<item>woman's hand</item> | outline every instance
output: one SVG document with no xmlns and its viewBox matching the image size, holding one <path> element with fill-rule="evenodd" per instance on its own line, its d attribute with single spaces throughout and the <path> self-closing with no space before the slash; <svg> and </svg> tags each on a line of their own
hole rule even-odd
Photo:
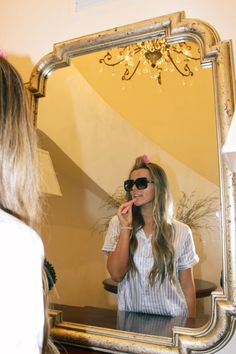
<svg viewBox="0 0 236 354">
<path fill-rule="evenodd" d="M 124 203 L 118 208 L 117 215 L 119 219 L 121 226 L 123 226 L 128 227 L 132 225 L 132 206 L 135 200 L 136 199 L 133 199 L 129 201 L 125 203 Z"/>
<path fill-rule="evenodd" d="M 179 274 L 179 278 L 182 289 L 185 296 L 188 308 L 189 318 L 195 318 L 196 316 L 196 293 L 192 267 L 188 269 L 180 270 Z"/>
</svg>

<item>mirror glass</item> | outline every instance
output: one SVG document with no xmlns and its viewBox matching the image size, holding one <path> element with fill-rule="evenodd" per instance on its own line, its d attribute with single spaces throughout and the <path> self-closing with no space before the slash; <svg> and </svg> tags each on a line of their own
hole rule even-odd
<svg viewBox="0 0 236 354">
<path fill-rule="evenodd" d="M 82 307 L 86 306 L 111 310 L 116 309 L 116 295 L 104 289 L 103 282 L 109 275 L 106 270 L 106 258 L 101 251 L 107 221 L 116 211 L 115 207 L 122 193 L 123 181 L 127 176 L 136 156 L 147 153 L 153 161 L 161 165 L 167 172 L 176 209 L 182 205 L 182 216 L 191 214 L 190 221 L 198 223 L 192 230 L 200 262 L 194 269 L 194 278 L 213 282 L 218 288 L 222 268 L 219 211 L 219 177 L 213 78 L 212 65 L 202 67 L 198 43 L 191 41 L 167 43 L 161 36 L 161 51 L 150 50 L 150 55 L 140 55 L 140 49 L 152 44 L 151 41 L 135 42 L 130 50 L 131 61 L 125 61 L 124 47 L 105 49 L 71 58 L 70 66 L 54 71 L 48 78 L 45 97 L 40 100 L 38 110 L 37 125 L 41 146 L 50 152 L 53 163 L 62 192 L 62 197 L 52 197 L 47 199 L 47 214 L 42 232 L 46 250 L 46 257 L 54 266 L 57 276 L 56 286 L 51 292 L 52 303 Z M 197 299 L 197 318 L 209 318 L 211 297 Z M 128 80 L 121 79 L 129 68 Z M 120 65 L 110 65 L 119 61 Z M 126 329 L 131 330 L 126 321 Z M 153 64 L 158 65 L 160 72 Z M 175 324 L 172 320 L 171 327 Z"/>
</svg>

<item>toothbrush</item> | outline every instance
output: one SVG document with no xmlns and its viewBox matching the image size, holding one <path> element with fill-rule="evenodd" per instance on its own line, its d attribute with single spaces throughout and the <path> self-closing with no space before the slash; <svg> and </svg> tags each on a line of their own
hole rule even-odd
<svg viewBox="0 0 236 354">
<path fill-rule="evenodd" d="M 132 199 L 129 203 L 129 204 L 124 207 L 121 212 L 121 214 L 126 214 L 129 210 L 130 208 L 133 204 L 135 200 L 136 199 Z"/>
</svg>

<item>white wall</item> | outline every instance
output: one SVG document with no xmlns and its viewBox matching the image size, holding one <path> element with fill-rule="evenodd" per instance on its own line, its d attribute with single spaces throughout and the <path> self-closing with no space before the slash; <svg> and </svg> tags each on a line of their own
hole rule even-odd
<svg viewBox="0 0 236 354">
<path fill-rule="evenodd" d="M 223 6 L 221 0 L 197 0 L 178 0 L 180 1 L 170 0 L 166 1 L 160 0 L 114 0 L 79 0 L 52 0 L 48 1 L 22 0 L 19 2 L 12 0 L 1 0 L 0 9 L 0 22 L 2 30 L 0 34 L 0 45 L 9 52 L 9 57 L 14 61 L 21 71 L 27 81 L 33 65 L 44 55 L 52 50 L 54 43 L 68 39 L 122 25 L 166 14 L 184 10 L 188 18 L 197 18 L 212 24 L 216 28 L 220 34 L 222 39 L 232 39 L 236 48 L 236 38 L 234 17 L 236 5 L 235 1 L 228 1 Z M 76 5 L 82 2 L 83 6 Z M 15 57 L 21 57 L 20 60 Z M 23 62 L 24 66 L 20 66 Z"/>
<path fill-rule="evenodd" d="M 1 26 L 0 39 L 0 46 L 6 50 L 11 61 L 20 71 L 25 81 L 28 81 L 30 73 L 35 63 L 44 55 L 52 50 L 53 43 L 114 27 L 182 10 L 184 10 L 188 18 L 198 18 L 210 23 L 217 29 L 220 34 L 222 39 L 233 39 L 234 51 L 236 47 L 235 16 L 236 2 L 231 0 L 224 3 L 218 0 L 178 0 L 180 1 L 172 0 L 165 1 L 157 0 L 120 0 L 89 0 L 87 7 L 85 0 L 80 2 L 83 6 L 78 5 L 80 1 L 70 0 L 52 0 L 48 1 L 22 0 L 19 2 L 12 0 L 1 0 L 0 9 L 0 22 Z M 236 336 L 230 343 L 230 344 L 219 352 L 220 354 L 232 353 L 232 348 L 236 343 Z"/>
</svg>

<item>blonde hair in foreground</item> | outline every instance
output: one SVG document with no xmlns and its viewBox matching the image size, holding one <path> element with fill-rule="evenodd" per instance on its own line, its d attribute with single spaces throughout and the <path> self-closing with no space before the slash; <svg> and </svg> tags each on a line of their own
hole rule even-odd
<svg viewBox="0 0 236 354">
<path fill-rule="evenodd" d="M 30 111 L 27 93 L 21 78 L 15 68 L 4 58 L 0 56 L 0 156 L 0 208 L 20 219 L 27 224 L 32 226 L 40 219 L 39 186 L 39 182 L 38 160 L 36 132 L 33 123 Z M 45 272 L 43 270 L 44 288 L 45 320 L 44 333 L 44 338 L 42 354 L 59 353 L 49 338 L 49 332 L 47 311 L 48 307 L 47 297 L 48 293 L 47 282 L 45 279 Z"/>
<path fill-rule="evenodd" d="M 0 57 L 0 108 L 1 112 L 0 133 L 0 198 L 1 208 L 12 214 L 31 226 L 38 218 L 40 214 L 39 199 L 39 181 L 36 134 L 31 117 L 29 109 L 29 105 L 24 85 L 19 75 L 13 66 L 4 59 Z"/>
</svg>

